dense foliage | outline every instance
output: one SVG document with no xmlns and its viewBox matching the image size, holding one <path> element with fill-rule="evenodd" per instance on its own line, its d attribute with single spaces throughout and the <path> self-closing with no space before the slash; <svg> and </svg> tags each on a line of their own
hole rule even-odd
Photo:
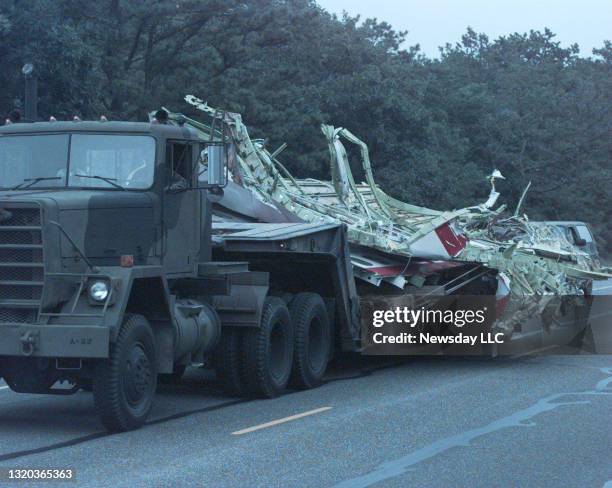
<svg viewBox="0 0 612 488">
<path fill-rule="evenodd" d="M 145 119 L 146 112 L 163 104 L 175 110 L 188 110 L 181 98 L 191 92 L 217 106 L 242 113 L 254 136 L 267 137 L 271 149 L 286 141 L 290 145 L 281 158 L 298 176 L 327 177 L 327 149 L 318 125 L 323 122 L 346 127 L 369 144 L 377 180 L 389 193 L 412 203 L 439 208 L 452 208 L 483 201 L 489 191 L 484 177 L 497 167 L 508 179 L 499 185 L 505 202 L 512 208 L 529 180 L 534 181 L 524 209 L 534 218 L 587 220 L 594 225 L 602 248 L 612 254 L 611 204 L 612 112 L 612 44 L 607 42 L 589 58 L 579 57 L 577 47 L 562 48 L 550 31 L 513 34 L 492 40 L 469 29 L 458 43 L 442 48 L 440 59 L 430 60 L 419 53 L 418 47 L 405 48 L 404 35 L 383 22 L 331 15 L 310 0 L 154 0 L 148 2 L 121 0 L 4 0 L 0 5 L 0 113 L 7 113 L 21 102 L 24 83 L 19 69 L 26 60 L 34 63 L 39 74 L 40 117 L 98 116 L 102 114 L 119 119 Z"/>
</svg>

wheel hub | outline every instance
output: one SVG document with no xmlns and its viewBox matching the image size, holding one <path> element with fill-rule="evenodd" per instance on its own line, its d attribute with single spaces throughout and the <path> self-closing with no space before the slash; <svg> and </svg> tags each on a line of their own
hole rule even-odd
<svg viewBox="0 0 612 488">
<path fill-rule="evenodd" d="M 149 360 L 141 346 L 135 345 L 130 352 L 127 359 L 126 364 L 125 385 L 126 397 L 129 403 L 133 405 L 137 405 L 146 397 L 151 381 L 151 365 Z"/>
</svg>

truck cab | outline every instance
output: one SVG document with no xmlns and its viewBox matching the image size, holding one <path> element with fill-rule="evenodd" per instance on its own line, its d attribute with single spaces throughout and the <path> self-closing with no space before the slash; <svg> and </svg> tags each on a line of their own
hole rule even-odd
<svg viewBox="0 0 612 488">
<path fill-rule="evenodd" d="M 599 259 L 599 253 L 594 236 L 589 224 L 579 221 L 548 221 L 547 224 L 553 225 L 560 229 L 568 240 L 579 249 L 584 252 L 585 252 L 595 259 Z"/>
<path fill-rule="evenodd" d="M 190 129 L 160 124 L 113 122 L 56 122 L 52 123 L 17 124 L 0 128 L 0 198 L 10 206 L 10 202 L 26 202 L 39 207 L 46 220 L 56 223 L 60 233 L 70 237 L 63 240 L 58 253 L 49 257 L 54 273 L 78 268 L 79 254 L 76 248 L 83 252 L 92 265 L 119 265 L 122 256 L 132 256 L 135 265 L 161 265 L 169 276 L 193 273 L 198 259 L 200 236 L 192 219 L 199 219 L 202 193 L 187 190 L 197 187 L 197 159 L 204 145 Z"/>
</svg>

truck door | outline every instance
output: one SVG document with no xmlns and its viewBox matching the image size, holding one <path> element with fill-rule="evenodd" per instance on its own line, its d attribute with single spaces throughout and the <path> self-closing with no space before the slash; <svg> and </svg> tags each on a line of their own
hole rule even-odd
<svg viewBox="0 0 612 488">
<path fill-rule="evenodd" d="M 199 203 L 199 192 L 193 189 L 195 156 L 197 151 L 197 145 L 189 141 L 168 141 L 166 148 L 166 177 L 163 198 L 163 211 L 162 228 L 164 236 L 164 244 L 162 252 L 164 268 L 167 274 L 177 274 L 190 272 L 195 268 L 197 257 L 200 222 Z"/>
</svg>

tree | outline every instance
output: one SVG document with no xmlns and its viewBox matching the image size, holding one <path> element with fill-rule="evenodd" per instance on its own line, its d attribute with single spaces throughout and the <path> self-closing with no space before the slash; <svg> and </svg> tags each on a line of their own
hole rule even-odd
<svg viewBox="0 0 612 488">
<path fill-rule="evenodd" d="M 270 149 L 289 143 L 280 159 L 298 176 L 328 178 L 328 151 L 319 127 L 322 122 L 348 128 L 369 145 L 376 179 L 387 192 L 412 203 L 442 209 L 461 207 L 483 201 L 488 195 L 487 175 L 496 167 L 508 178 L 500 184 L 503 200 L 513 208 L 527 182 L 534 182 L 523 209 L 536 219 L 581 219 L 593 223 L 607 253 L 612 254 L 610 187 L 612 147 L 612 43 L 608 40 L 588 58 L 578 57 L 578 46 L 562 47 L 550 30 L 511 34 L 494 40 L 469 28 L 459 42 L 442 47 L 440 59 L 427 59 L 416 46 L 405 47 L 405 34 L 376 19 L 331 15 L 311 0 L 157 0 L 142 2 L 124 0 L 5 0 L 0 6 L 1 112 L 6 113 L 22 99 L 23 83 L 20 67 L 27 61 L 35 63 L 40 80 L 40 116 L 97 118 L 102 114 L 121 120 L 141 120 L 161 105 L 197 116 L 182 101 L 184 94 L 194 94 L 209 101 L 211 105 L 241 113 L 253 136 L 265 138 Z"/>
</svg>

